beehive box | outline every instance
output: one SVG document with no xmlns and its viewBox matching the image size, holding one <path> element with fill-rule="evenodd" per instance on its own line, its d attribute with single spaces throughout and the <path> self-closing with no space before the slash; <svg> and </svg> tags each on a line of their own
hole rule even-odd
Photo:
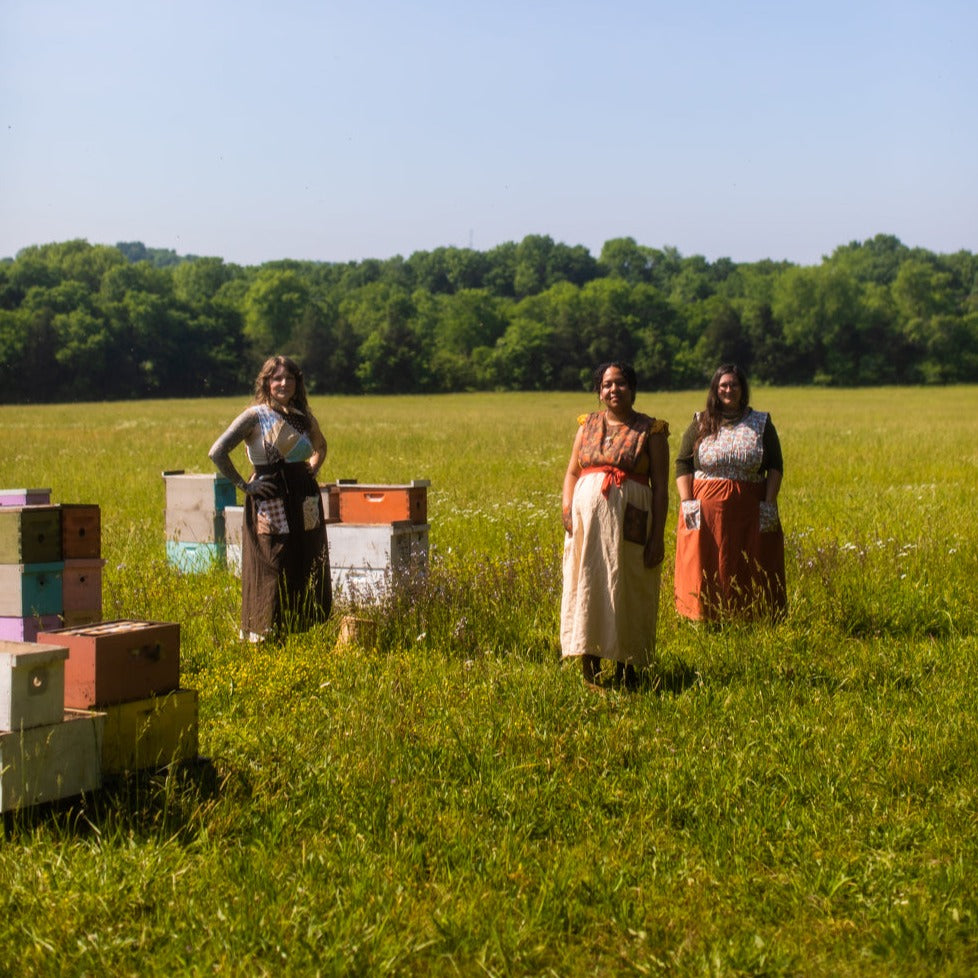
<svg viewBox="0 0 978 978">
<path fill-rule="evenodd" d="M 187 473 L 183 471 L 165 471 L 163 475 L 165 485 L 167 509 L 192 510 L 200 510 L 205 512 L 220 511 L 236 502 L 236 492 L 233 483 L 224 476 L 217 473 Z"/>
<path fill-rule="evenodd" d="M 167 561 L 181 572 L 193 574 L 205 572 L 215 567 L 226 565 L 226 544 L 222 542 L 190 542 L 171 540 L 166 540 Z"/>
<path fill-rule="evenodd" d="M 0 507 L 0 563 L 9 564 L 49 563 L 62 560 L 61 509 L 57 506 L 42 506 Z"/>
<path fill-rule="evenodd" d="M 405 520 L 386 524 L 361 524 L 341 523 L 327 525 L 326 530 L 331 564 L 338 567 L 363 568 L 401 572 L 414 568 L 419 569 L 427 567 L 428 539 L 428 527 Z"/>
<path fill-rule="evenodd" d="M 70 559 L 97 558 L 101 556 L 101 522 L 100 507 L 96 504 L 61 504 L 62 538 L 62 557 L 66 560 Z"/>
<path fill-rule="evenodd" d="M 340 519 L 339 502 L 340 498 L 340 490 L 338 484 L 324 484 L 319 486 L 322 499 L 323 510 L 325 522 L 329 523 L 338 522 Z"/>
<path fill-rule="evenodd" d="M 77 709 L 92 709 L 170 692 L 179 687 L 180 625 L 175 623 L 123 620 L 114 620 L 38 633 L 38 641 L 66 646 L 69 653 L 65 666 L 64 706 Z"/>
<path fill-rule="evenodd" d="M 0 616 L 15 617 L 34 615 L 42 616 L 61 613 L 62 607 L 62 587 L 63 561 L 46 563 L 28 564 L 0 563 Z"/>
<path fill-rule="evenodd" d="M 102 775 L 107 775 L 152 768 L 157 770 L 171 763 L 195 759 L 198 754 L 198 705 L 197 692 L 193 690 L 176 690 L 168 694 L 104 707 L 105 727 L 102 745 Z"/>
<path fill-rule="evenodd" d="M 0 733 L 0 811 L 7 811 L 70 797 L 101 788 L 101 749 L 104 719 L 103 714 L 68 710 L 56 723 Z"/>
<path fill-rule="evenodd" d="M 410 484 L 398 485 L 365 485 L 341 482 L 337 484 L 339 502 L 338 511 L 340 521 L 346 523 L 388 523 L 407 521 L 420 525 L 427 523 L 427 489 L 430 484 L 429 480 L 414 480 Z"/>
<path fill-rule="evenodd" d="M 331 582 L 334 598 L 362 601 L 376 601 L 383 597 L 393 585 L 392 572 L 388 569 L 336 567 L 331 565 Z"/>
<path fill-rule="evenodd" d="M 229 506 L 224 509 L 225 529 L 225 556 L 227 568 L 234 573 L 240 574 L 241 568 L 241 554 L 244 512 L 244 507 L 238 506 Z"/>
<path fill-rule="evenodd" d="M 22 616 L 0 616 L 0 638 L 12 641 L 34 642 L 39 631 L 55 629 L 61 627 L 63 623 L 61 617 L 55 613 L 41 616 L 34 615 Z"/>
<path fill-rule="evenodd" d="M 101 558 L 93 559 L 78 558 L 65 560 L 62 579 L 62 609 L 64 613 L 89 612 L 97 612 L 100 618 L 102 606 L 102 569 L 107 561 Z"/>
<path fill-rule="evenodd" d="M 36 488 L 34 489 L 0 489 L 0 506 L 46 505 L 50 503 L 51 488 Z"/>
<path fill-rule="evenodd" d="M 65 661 L 68 656 L 67 648 L 60 645 L 0 640 L 0 730 L 17 730 L 56 723 L 62 719 L 64 707 L 64 687 Z"/>
<path fill-rule="evenodd" d="M 343 594 L 365 598 L 378 597 L 393 585 L 427 569 L 428 543 L 428 525 L 415 525 L 409 521 L 399 521 L 391 524 L 354 524 L 344 523 L 328 524 L 326 528 L 330 558 L 331 578 L 334 590 Z"/>
</svg>

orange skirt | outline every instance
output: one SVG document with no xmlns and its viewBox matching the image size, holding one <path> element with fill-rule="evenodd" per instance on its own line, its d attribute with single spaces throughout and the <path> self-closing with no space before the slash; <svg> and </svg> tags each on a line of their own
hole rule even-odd
<svg viewBox="0 0 978 978">
<path fill-rule="evenodd" d="M 677 612 L 690 619 L 715 621 L 732 618 L 783 617 L 786 610 L 786 594 L 783 532 L 779 524 L 772 529 L 761 530 L 760 506 L 765 494 L 765 484 L 727 480 L 697 480 L 693 482 L 694 505 L 680 508 L 677 534 L 674 595 Z"/>
</svg>

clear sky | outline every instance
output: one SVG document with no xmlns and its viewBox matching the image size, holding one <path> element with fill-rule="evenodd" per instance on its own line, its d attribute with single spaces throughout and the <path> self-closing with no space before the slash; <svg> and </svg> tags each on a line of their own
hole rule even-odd
<svg viewBox="0 0 978 978">
<path fill-rule="evenodd" d="M 740 262 L 769 258 L 814 265 L 839 245 L 885 233 L 936 252 L 978 251 L 978 3 L 971 0 L 468 0 L 0 0 L 0 258 L 32 244 L 83 238 L 94 244 L 128 241 L 250 265 L 281 258 L 345 261 L 454 246 L 485 249 L 535 233 L 587 248 L 596 256 L 607 239 L 630 236 L 645 245 Z"/>
</svg>

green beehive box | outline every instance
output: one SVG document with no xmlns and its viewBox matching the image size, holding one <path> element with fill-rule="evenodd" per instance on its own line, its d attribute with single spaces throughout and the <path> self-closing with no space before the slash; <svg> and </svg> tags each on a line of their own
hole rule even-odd
<svg viewBox="0 0 978 978">
<path fill-rule="evenodd" d="M 62 557 L 61 509 L 56 504 L 18 507 L 0 507 L 0 564 L 40 564 L 60 561 Z"/>
</svg>

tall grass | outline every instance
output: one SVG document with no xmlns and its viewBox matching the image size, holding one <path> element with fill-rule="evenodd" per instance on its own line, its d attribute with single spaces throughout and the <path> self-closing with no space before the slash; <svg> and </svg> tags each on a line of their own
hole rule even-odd
<svg viewBox="0 0 978 978">
<path fill-rule="evenodd" d="M 975 725 L 978 426 L 973 387 L 943 390 L 758 390 L 752 400 L 777 423 L 787 459 L 781 511 L 787 534 L 790 613 L 783 625 L 703 629 L 678 620 L 671 607 L 672 567 L 664 569 L 657 678 L 649 690 L 595 694 L 558 662 L 559 488 L 578 415 L 592 400 L 567 394 L 316 399 L 331 450 L 324 477 L 388 483 L 429 477 L 431 572 L 378 604 L 347 602 L 338 607 L 378 621 L 377 649 L 336 646 L 337 620 L 261 648 L 237 641 L 238 582 L 224 571 L 181 577 L 164 561 L 162 469 L 208 470 L 206 447 L 242 405 L 230 400 L 0 409 L 3 484 L 52 487 L 56 502 L 100 502 L 103 515 L 106 616 L 181 621 L 184 684 L 200 691 L 202 764 L 113 782 L 93 797 L 8 816 L 0 856 L 0 974 L 352 974 L 971 975 L 977 967 L 978 736 Z M 702 393 L 642 395 L 638 407 L 671 421 L 673 450 Z M 672 554 L 674 499 L 666 552 Z"/>
</svg>

